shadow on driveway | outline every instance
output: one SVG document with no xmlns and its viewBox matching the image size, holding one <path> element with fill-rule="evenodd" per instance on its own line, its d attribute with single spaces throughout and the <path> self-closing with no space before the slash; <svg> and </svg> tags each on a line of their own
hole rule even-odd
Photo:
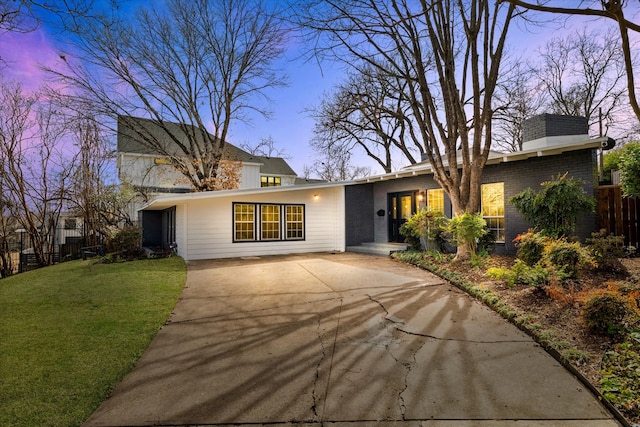
<svg viewBox="0 0 640 427">
<path fill-rule="evenodd" d="M 525 334 L 470 297 L 430 273 L 383 257 L 348 254 L 320 254 L 190 262 L 186 287 L 168 324 L 161 330 L 135 368 L 85 424 L 89 426 L 202 425 L 413 426 L 503 425 L 534 426 L 616 426 L 617 422 L 585 387 Z"/>
</svg>

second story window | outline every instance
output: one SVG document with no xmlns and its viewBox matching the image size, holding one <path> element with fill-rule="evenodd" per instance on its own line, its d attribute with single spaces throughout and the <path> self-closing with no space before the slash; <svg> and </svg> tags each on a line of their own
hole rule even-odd
<svg viewBox="0 0 640 427">
<path fill-rule="evenodd" d="M 271 176 L 261 176 L 261 187 L 266 187 L 281 186 L 281 177 Z"/>
</svg>

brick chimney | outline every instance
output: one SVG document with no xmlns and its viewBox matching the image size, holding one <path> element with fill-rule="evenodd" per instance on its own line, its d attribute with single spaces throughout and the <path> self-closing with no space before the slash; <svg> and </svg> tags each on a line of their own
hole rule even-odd
<svg viewBox="0 0 640 427">
<path fill-rule="evenodd" d="M 576 116 L 571 116 L 552 114 L 542 114 L 523 121 L 523 150 L 529 150 L 563 144 L 570 142 L 589 139 L 588 130 L 588 123 L 586 117 Z"/>
</svg>

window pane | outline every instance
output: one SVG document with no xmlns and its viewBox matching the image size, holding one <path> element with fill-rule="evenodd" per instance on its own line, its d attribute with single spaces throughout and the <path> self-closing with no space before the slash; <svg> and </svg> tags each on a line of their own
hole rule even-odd
<svg viewBox="0 0 640 427">
<path fill-rule="evenodd" d="M 286 208 L 286 239 L 292 240 L 304 238 L 304 206 L 295 206 L 288 205 Z"/>
<path fill-rule="evenodd" d="M 255 205 L 251 204 L 234 204 L 234 240 L 239 241 L 248 241 L 255 240 Z"/>
<path fill-rule="evenodd" d="M 261 240 L 276 240 L 280 239 L 280 205 L 262 205 L 261 210 Z"/>
<path fill-rule="evenodd" d="M 504 211 L 504 183 L 500 182 L 501 183 L 482 184 L 482 207 L 481 209 L 482 215 L 485 220 L 490 231 L 494 235 L 496 242 L 504 242 L 505 238 Z"/>
<path fill-rule="evenodd" d="M 427 204 L 428 210 L 432 211 L 436 211 L 444 213 L 444 189 L 432 189 L 427 191 Z"/>
</svg>

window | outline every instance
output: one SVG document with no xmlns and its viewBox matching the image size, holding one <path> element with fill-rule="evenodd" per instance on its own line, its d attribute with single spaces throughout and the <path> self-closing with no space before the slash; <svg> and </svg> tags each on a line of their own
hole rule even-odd
<svg viewBox="0 0 640 427">
<path fill-rule="evenodd" d="M 427 207 L 429 211 L 438 211 L 444 214 L 444 189 L 431 189 L 427 191 Z"/>
<path fill-rule="evenodd" d="M 482 206 L 481 210 L 483 219 L 487 222 L 488 228 L 495 238 L 496 242 L 505 242 L 505 236 L 504 203 L 504 183 L 500 182 L 501 183 L 482 184 L 481 200 Z"/>
<path fill-rule="evenodd" d="M 234 227 L 233 242 L 261 241 L 300 240 L 305 240 L 304 205 L 271 204 L 249 203 L 233 203 Z M 259 214 L 259 221 L 255 218 Z"/>
<path fill-rule="evenodd" d="M 64 229 L 67 230 L 75 230 L 77 227 L 77 220 L 74 218 L 66 218 L 68 219 L 64 219 Z"/>
<path fill-rule="evenodd" d="M 234 241 L 251 241 L 255 240 L 255 204 L 234 204 Z"/>
<path fill-rule="evenodd" d="M 304 206 L 300 205 L 290 205 L 286 207 L 286 240 L 304 239 Z"/>
<path fill-rule="evenodd" d="M 281 177 L 271 176 L 261 176 L 261 187 L 281 186 Z"/>
<path fill-rule="evenodd" d="M 280 205 L 261 205 L 261 240 L 276 240 L 280 239 Z"/>
</svg>

